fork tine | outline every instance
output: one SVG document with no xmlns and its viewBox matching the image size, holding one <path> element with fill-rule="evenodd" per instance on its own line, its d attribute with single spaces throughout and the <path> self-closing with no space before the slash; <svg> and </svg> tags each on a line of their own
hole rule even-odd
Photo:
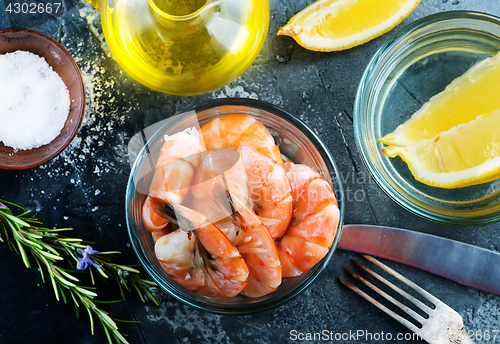
<svg viewBox="0 0 500 344">
<path fill-rule="evenodd" d="M 364 266 L 360 263 L 351 259 L 351 262 L 360 268 L 373 276 L 380 281 L 385 284 L 396 292 L 410 301 L 416 306 L 428 314 L 432 309 L 413 296 L 409 294 L 405 291 L 400 288 L 384 278 L 377 273 L 368 268 Z"/>
<path fill-rule="evenodd" d="M 416 320 L 422 325 L 424 320 L 425 322 L 425 318 L 420 315 L 410 308 L 400 302 L 390 295 L 380 289 L 359 275 L 349 269 L 345 268 L 344 270 L 350 274 L 354 277 L 362 282 L 370 288 L 389 301 Z"/>
<path fill-rule="evenodd" d="M 361 296 L 391 317 L 402 324 L 415 333 L 418 334 L 420 333 L 420 329 L 415 325 L 406 319 L 397 314 L 382 304 L 377 301 L 367 294 L 343 278 L 339 277 L 340 282 Z"/>
<path fill-rule="evenodd" d="M 369 255 L 362 255 L 363 257 L 379 267 L 399 280 L 408 286 L 413 290 L 436 306 L 444 303 L 425 290 L 420 287 L 416 284 L 400 274 Z M 428 306 L 423 305 L 426 307 Z"/>
</svg>

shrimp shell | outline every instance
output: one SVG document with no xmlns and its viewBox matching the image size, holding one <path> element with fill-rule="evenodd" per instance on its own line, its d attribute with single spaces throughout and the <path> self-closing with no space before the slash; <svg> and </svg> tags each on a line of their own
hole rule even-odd
<svg viewBox="0 0 500 344">
<path fill-rule="evenodd" d="M 251 148 L 247 147 L 238 147 L 238 160 L 228 165 L 226 163 L 235 151 L 230 149 L 211 152 L 202 162 L 194 180 L 195 184 L 192 189 L 194 197 L 193 204 L 194 209 L 203 213 L 211 221 L 216 223 L 223 228 L 245 260 L 249 269 L 248 284 L 241 293 L 251 297 L 257 297 L 275 291 L 282 281 L 281 270 L 279 255 L 270 230 L 283 223 L 285 231 L 290 219 L 292 208 L 291 188 L 284 171 L 275 161 Z M 272 227 L 264 225 L 260 217 L 261 213 L 274 217 Z M 221 175 L 214 172 L 222 167 L 225 163 L 227 167 Z M 252 209 L 248 204 L 253 204 L 256 209 L 256 214 Z M 228 217 L 232 224 L 228 225 Z"/>
<path fill-rule="evenodd" d="M 247 182 L 250 194 L 249 198 L 251 207 L 264 223 L 270 234 L 275 240 L 281 237 L 287 230 L 292 214 L 292 192 L 290 183 L 284 169 L 271 159 L 251 148 L 242 146 L 237 148 L 246 171 Z"/>
<path fill-rule="evenodd" d="M 283 277 L 290 277 L 297 276 L 308 270 L 327 254 L 333 242 L 340 218 L 340 214 L 334 194 L 330 185 L 317 173 L 307 166 L 286 161 L 285 168 L 292 187 L 293 207 L 293 213 L 290 225 L 285 234 L 277 243 L 278 250 L 283 269 Z"/>
<path fill-rule="evenodd" d="M 197 167 L 201 162 L 206 151 L 204 144 L 199 133 L 196 129 L 192 128 L 170 136 L 166 135 L 158 160 L 156 164 L 152 180 L 149 189 L 149 196 L 159 197 L 170 203 L 180 204 L 188 192 Z M 149 200 L 147 198 L 143 206 L 142 216 L 144 225 L 147 230 L 151 232 L 163 229 L 169 222 L 162 218 L 152 210 Z"/>
<path fill-rule="evenodd" d="M 287 229 L 292 215 L 292 197 L 290 183 L 283 168 L 270 158 L 250 147 L 242 146 L 236 150 L 228 149 L 213 151 L 207 155 L 201 164 L 194 179 L 194 185 L 191 190 L 194 197 L 193 207 L 207 216 L 210 221 L 216 222 L 228 216 L 231 212 L 225 192 L 227 187 L 232 198 L 237 198 L 257 215 L 266 227 L 273 239 L 281 237 Z M 231 156 L 230 152 L 237 153 L 238 159 L 230 164 L 231 166 L 224 171 L 222 175 L 214 172 L 218 164 L 223 164 Z M 223 174 L 225 180 L 221 179 Z"/>
<path fill-rule="evenodd" d="M 225 115 L 215 119 L 203 126 L 200 130 L 204 141 L 208 150 L 215 148 L 231 148 L 235 149 L 240 146 L 245 146 L 254 148 L 274 160 L 278 165 L 283 166 L 283 162 L 279 148 L 275 143 L 275 140 L 267 128 L 253 117 L 245 115 Z"/>
<path fill-rule="evenodd" d="M 237 198 L 232 198 L 238 214 L 234 216 L 234 221 L 241 230 L 239 232 L 235 239 L 235 245 L 244 258 L 249 270 L 248 282 L 246 286 L 240 293 L 250 297 L 259 297 L 275 291 L 282 282 L 282 270 L 278 252 L 274 241 L 265 227 L 260 220 L 250 209 L 240 202 Z"/>
<path fill-rule="evenodd" d="M 224 234 L 214 225 L 207 220 L 205 216 L 189 208 L 179 205 L 173 205 L 177 216 L 189 222 L 189 232 L 183 227 L 158 239 L 155 245 L 155 252 L 158 259 L 165 270 L 174 280 L 188 289 L 206 296 L 231 297 L 237 295 L 246 286 L 249 272 L 247 265 L 239 252 Z"/>
</svg>

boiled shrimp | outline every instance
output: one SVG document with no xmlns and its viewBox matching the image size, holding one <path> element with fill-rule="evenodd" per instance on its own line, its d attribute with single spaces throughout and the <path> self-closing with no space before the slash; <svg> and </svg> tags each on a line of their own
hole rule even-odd
<svg viewBox="0 0 500 344">
<path fill-rule="evenodd" d="M 200 165 L 195 176 L 191 190 L 193 198 L 192 203 L 193 209 L 197 210 L 205 215 L 210 222 L 217 224 L 219 220 L 224 220 L 232 214 L 231 206 L 228 201 L 227 192 L 233 197 L 240 199 L 247 205 L 249 201 L 249 195 L 246 174 L 239 152 L 232 149 L 222 149 L 214 150 L 206 156 Z"/>
<path fill-rule="evenodd" d="M 168 202 L 176 204 L 180 204 L 186 195 L 192 182 L 196 169 L 203 159 L 203 155 L 206 151 L 204 144 L 201 137 L 196 129 L 192 128 L 170 136 L 166 135 L 154 172 L 149 191 L 149 196 L 161 198 Z M 152 232 L 163 229 L 169 222 L 154 213 L 150 206 L 150 204 L 147 199 L 143 206 L 143 222 L 147 230 Z"/>
<path fill-rule="evenodd" d="M 155 253 L 162 266 L 169 276 L 187 289 L 202 295 L 216 297 L 231 297 L 240 293 L 247 284 L 249 272 L 247 265 L 240 253 L 225 235 L 214 225 L 208 221 L 204 215 L 181 205 L 173 205 L 179 221 L 179 229 L 159 238 L 155 245 Z M 163 200 L 152 198 L 157 202 Z"/>
<path fill-rule="evenodd" d="M 142 212 L 142 216 L 144 227 L 150 232 L 162 232 L 168 224 L 168 220 L 165 219 L 156 213 L 151 207 L 150 200 L 148 196 L 143 205 Z"/>
<path fill-rule="evenodd" d="M 292 214 L 292 201 L 291 186 L 284 169 L 271 159 L 251 148 L 242 146 L 238 148 L 246 173 L 247 182 L 249 193 L 249 206 L 264 223 L 273 239 L 279 239 L 285 232 L 290 222 Z"/>
<path fill-rule="evenodd" d="M 257 297 L 275 291 L 281 283 L 281 266 L 277 249 L 273 239 L 267 227 L 248 205 L 251 201 L 252 196 L 250 191 L 249 180 L 256 184 L 257 176 L 249 176 L 247 169 L 250 165 L 256 168 L 260 173 L 255 173 L 262 179 L 264 174 L 272 181 L 276 180 L 268 177 L 276 174 L 270 172 L 272 166 L 283 171 L 284 180 L 289 189 L 289 195 L 280 199 L 289 198 L 290 204 L 290 211 L 286 216 L 290 217 L 291 211 L 291 190 L 283 169 L 276 164 L 273 160 L 247 147 L 239 147 L 238 151 L 226 150 L 211 152 L 203 161 L 194 180 L 195 184 L 192 189 L 194 198 L 193 203 L 194 209 L 203 212 L 231 240 L 242 255 L 249 269 L 249 276 L 248 283 L 241 293 L 251 297 Z M 263 159 L 265 163 L 260 164 L 266 168 L 261 172 L 256 166 Z M 268 193 L 262 198 L 259 193 L 258 202 L 263 205 Z M 252 164 L 245 164 L 243 160 L 257 160 Z M 236 162 L 233 162 L 236 151 L 239 158 Z"/>
<path fill-rule="evenodd" d="M 235 149 L 240 146 L 244 146 L 251 147 L 268 156 L 280 165 L 278 166 L 283 166 L 283 162 L 279 148 L 275 143 L 275 140 L 267 128 L 253 117 L 245 115 L 225 115 L 215 119 L 201 127 L 201 134 L 208 150 L 215 148 L 231 148 Z"/>
<path fill-rule="evenodd" d="M 330 185 L 316 172 L 308 166 L 285 161 L 285 169 L 292 188 L 293 206 L 293 213 L 290 225 L 283 237 L 277 241 L 278 250 L 283 269 L 283 277 L 290 277 L 297 276 L 308 270 L 327 254 L 333 242 L 339 222 L 340 214 L 335 196 Z"/>
<path fill-rule="evenodd" d="M 201 164 L 194 179 L 194 185 L 191 190 L 194 197 L 193 205 L 195 209 L 205 214 L 211 221 L 215 222 L 228 216 L 230 212 L 227 202 L 225 190 L 227 189 L 232 198 L 238 198 L 244 205 L 249 207 L 263 222 L 273 239 L 280 238 L 285 232 L 289 224 L 292 213 L 292 203 L 291 186 L 284 170 L 273 160 L 249 147 L 241 146 L 235 150 L 227 149 L 213 151 L 207 155 Z M 225 207 L 220 207 L 223 202 Z"/>
<path fill-rule="evenodd" d="M 267 229 L 256 215 L 236 198 L 231 199 L 237 209 L 237 213 L 233 215 L 233 223 L 241 229 L 236 236 L 234 240 L 234 244 L 243 257 L 248 267 L 249 271 L 248 283 L 240 293 L 250 297 L 257 297 L 265 295 L 274 291 L 278 288 L 282 281 L 282 269 L 278 251 L 274 241 Z"/>
</svg>

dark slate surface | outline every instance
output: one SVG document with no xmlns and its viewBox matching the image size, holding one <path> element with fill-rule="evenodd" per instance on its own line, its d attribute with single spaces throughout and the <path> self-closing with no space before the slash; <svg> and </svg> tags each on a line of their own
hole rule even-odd
<svg viewBox="0 0 500 344">
<path fill-rule="evenodd" d="M 276 37 L 276 31 L 294 14 L 313 1 L 309 0 L 271 0 L 271 18 L 269 34 L 261 54 L 243 76 L 223 89 L 198 97 L 174 97 L 151 91 L 129 78 L 105 52 L 99 26 L 99 14 L 83 1 L 61 17 L 33 28 L 50 35 L 61 42 L 74 57 L 82 71 L 87 89 L 87 107 L 82 127 L 73 143 L 58 157 L 42 167 L 20 172 L 0 171 L 0 197 L 24 205 L 49 227 L 73 227 L 75 236 L 96 242 L 99 250 L 121 250 L 123 262 L 137 263 L 125 229 L 124 206 L 125 185 L 130 171 L 127 150 L 128 139 L 139 130 L 202 100 L 224 97 L 250 97 L 270 102 L 291 111 L 303 120 L 321 137 L 332 152 L 345 179 L 346 201 L 345 222 L 387 225 L 412 229 L 458 240 L 493 250 L 499 250 L 500 236 L 497 224 L 483 227 L 448 227 L 434 224 L 413 216 L 393 203 L 370 178 L 358 155 L 353 136 L 352 112 L 356 89 L 364 69 L 377 48 L 389 37 L 389 33 L 362 46 L 338 53 L 319 53 L 305 50 L 288 37 Z M 391 334 L 394 340 L 337 340 L 343 343 L 419 343 L 419 341 L 394 341 L 398 333 L 409 333 L 406 329 L 341 285 L 337 280 L 355 254 L 338 249 L 332 262 L 313 285 L 296 298 L 279 308 L 251 316 L 221 316 L 194 310 L 165 295 L 159 307 L 149 303 L 144 304 L 133 294 L 124 302 L 106 307 L 114 317 L 142 322 L 138 324 L 120 324 L 130 343 L 268 343 L 321 342 L 325 340 L 299 340 L 292 333 L 312 334 L 323 331 L 337 335 L 366 331 L 372 334 Z M 50 285 L 43 284 L 37 271 L 26 269 L 17 255 L 0 242 L 0 343 L 106 343 L 106 338 L 98 326 L 95 335 L 91 335 L 88 321 L 82 313 L 82 320 L 77 320 L 72 306 L 55 301 Z M 475 341 L 479 343 L 500 343 L 500 333 L 494 341 L 493 336 L 500 328 L 500 297 L 463 286 L 431 274 L 391 262 L 387 262 L 458 311 L 464 318 L 466 328 L 491 333 L 491 338 Z M 477 10 L 500 16 L 500 4 L 496 1 L 472 0 L 422 0 L 421 4 L 398 28 L 428 14 L 457 9 Z M 115 299 L 120 296 L 110 286 L 99 291 L 102 299 Z M 0 1 L 0 28 L 10 27 L 9 20 Z M 278 61 L 277 55 L 290 58 L 287 64 Z"/>
</svg>

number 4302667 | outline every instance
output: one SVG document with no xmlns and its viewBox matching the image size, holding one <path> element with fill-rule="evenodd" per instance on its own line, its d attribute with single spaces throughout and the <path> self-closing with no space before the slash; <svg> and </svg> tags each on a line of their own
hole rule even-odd
<svg viewBox="0 0 500 344">
<path fill-rule="evenodd" d="M 53 13 L 57 14 L 61 7 L 61 3 L 45 3 L 47 4 L 41 3 L 9 3 L 6 8 L 6 12 L 10 14 L 14 13 L 15 14 L 23 13 L 24 14 Z"/>
</svg>

